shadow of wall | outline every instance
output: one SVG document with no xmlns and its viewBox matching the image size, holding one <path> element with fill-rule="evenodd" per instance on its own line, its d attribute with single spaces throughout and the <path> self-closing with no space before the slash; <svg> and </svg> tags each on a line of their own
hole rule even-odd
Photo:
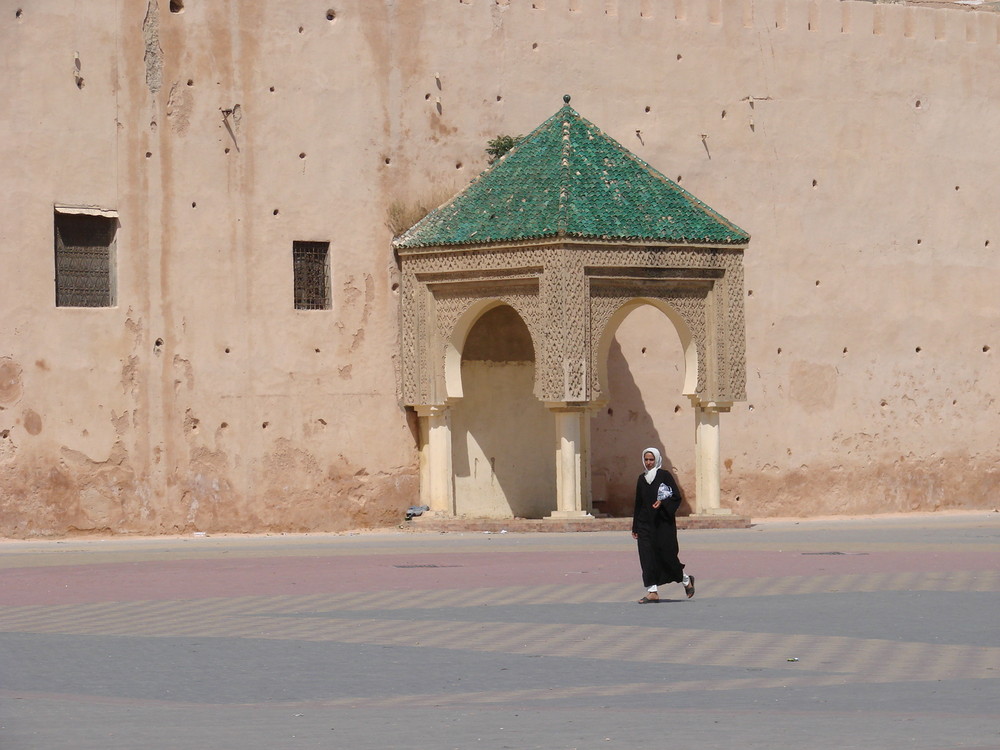
<svg viewBox="0 0 1000 750">
<path fill-rule="evenodd" d="M 609 400 L 605 407 L 593 415 L 591 422 L 591 460 L 592 488 L 596 511 L 613 516 L 630 516 L 633 508 L 636 483 L 643 469 L 641 458 L 643 448 L 654 447 L 661 451 L 664 467 L 673 472 L 681 487 L 683 499 L 679 513 L 685 515 L 692 511 L 688 496 L 693 496 L 694 466 L 694 415 L 689 400 L 683 396 L 684 360 L 679 338 L 670 320 L 658 310 L 648 305 L 635 310 L 623 320 L 610 347 L 607 364 Z"/>
</svg>

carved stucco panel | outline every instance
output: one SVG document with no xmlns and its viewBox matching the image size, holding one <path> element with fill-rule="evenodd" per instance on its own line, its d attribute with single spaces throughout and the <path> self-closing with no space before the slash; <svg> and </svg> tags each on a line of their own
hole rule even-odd
<svg viewBox="0 0 1000 750">
<path fill-rule="evenodd" d="M 729 365 L 729 401 L 742 401 L 746 399 L 746 342 L 744 300 L 744 275 L 742 262 L 734 262 L 727 270 L 728 308 L 729 324 L 726 331 L 727 352 Z"/>
<path fill-rule="evenodd" d="M 697 392 L 716 400 L 740 400 L 745 398 L 745 337 L 742 250 L 674 247 L 647 247 L 568 244 L 422 252 L 403 257 L 402 311 L 403 395 L 407 404 L 431 403 L 443 400 L 444 342 L 451 337 L 456 322 L 470 306 L 483 299 L 497 299 L 512 306 L 525 321 L 536 347 L 536 396 L 547 401 L 585 401 L 600 397 L 596 345 L 615 310 L 628 299 L 637 296 L 635 288 L 611 293 L 606 289 L 591 296 L 585 269 L 608 267 L 647 269 L 702 269 L 716 280 L 712 292 L 677 291 L 664 294 L 662 284 L 653 293 L 640 295 L 665 301 L 686 321 L 695 343 L 699 364 Z M 537 293 L 504 293 L 502 281 L 529 276 L 537 278 Z M 429 279 L 462 281 L 464 293 L 447 293 L 448 283 L 437 283 L 432 294 L 425 279 Z M 715 384 L 708 395 L 707 367 L 714 368 Z M 714 361 L 710 366 L 705 357 L 714 352 Z"/>
<path fill-rule="evenodd" d="M 418 300 L 422 291 L 416 281 L 412 270 L 404 266 L 401 275 L 401 303 L 400 315 L 401 337 L 401 393 L 403 402 L 409 404 L 428 403 L 426 393 L 422 390 L 419 375 L 420 363 L 424 361 L 426 337 L 420 332 L 421 317 L 418 313 L 419 307 Z"/>
<path fill-rule="evenodd" d="M 500 296 L 488 293 L 491 283 L 499 278 L 524 275 L 524 268 L 541 268 L 544 248 L 528 247 L 520 248 L 482 249 L 474 251 L 434 251 L 401 256 L 402 278 L 401 316 L 403 365 L 402 370 L 403 401 L 410 405 L 443 403 L 444 342 L 450 337 L 455 322 L 474 300 Z M 428 286 L 427 277 L 453 278 L 468 282 L 480 281 L 483 291 L 481 295 L 466 296 L 466 307 L 457 312 L 452 312 L 462 306 L 461 295 L 433 295 Z M 524 319 L 538 348 L 544 351 L 548 343 L 544 338 L 546 328 L 539 314 L 531 312 L 539 305 L 522 299 L 515 308 Z M 441 304 L 444 299 L 453 300 L 445 303 L 444 315 L 451 318 L 450 327 L 440 321 Z"/>
<path fill-rule="evenodd" d="M 591 397 L 589 385 L 588 369 L 591 369 L 588 353 L 589 343 L 588 331 L 589 327 L 587 284 L 584 272 L 585 255 L 572 247 L 560 250 L 557 266 L 560 271 L 560 288 L 555 307 L 559 315 L 559 331 L 563 345 L 559 364 L 558 381 L 550 383 L 549 400 L 558 401 L 589 401 Z"/>
</svg>

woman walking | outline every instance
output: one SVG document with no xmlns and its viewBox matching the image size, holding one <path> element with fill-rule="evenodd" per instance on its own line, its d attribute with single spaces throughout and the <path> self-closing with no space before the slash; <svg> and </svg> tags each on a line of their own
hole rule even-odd
<svg viewBox="0 0 1000 750">
<path fill-rule="evenodd" d="M 672 474 L 662 468 L 662 459 L 658 450 L 651 447 L 645 449 L 642 454 L 644 469 L 637 482 L 632 529 L 632 537 L 636 539 L 643 580 L 647 592 L 638 603 L 654 603 L 659 601 L 658 586 L 673 582 L 683 583 L 688 599 L 695 595 L 695 578 L 684 572 L 684 566 L 678 559 L 679 549 L 675 516 L 681 501 L 680 491 Z"/>
</svg>

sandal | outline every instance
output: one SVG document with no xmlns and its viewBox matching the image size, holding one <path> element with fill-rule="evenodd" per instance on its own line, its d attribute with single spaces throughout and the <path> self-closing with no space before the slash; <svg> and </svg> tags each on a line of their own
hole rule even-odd
<svg viewBox="0 0 1000 750">
<path fill-rule="evenodd" d="M 688 598 L 692 598 L 695 594 L 695 577 L 692 575 L 690 575 L 688 584 L 684 586 L 685 591 Z"/>
<path fill-rule="evenodd" d="M 637 603 L 658 603 L 659 599 L 658 594 L 652 593 L 642 597 Z"/>
</svg>

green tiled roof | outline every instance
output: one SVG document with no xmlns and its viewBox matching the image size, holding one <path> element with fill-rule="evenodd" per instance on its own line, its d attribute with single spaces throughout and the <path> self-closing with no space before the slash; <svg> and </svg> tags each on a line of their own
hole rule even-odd
<svg viewBox="0 0 1000 750">
<path fill-rule="evenodd" d="M 466 189 L 396 238 L 394 245 L 399 248 L 478 244 L 555 237 L 607 240 L 720 245 L 747 244 L 749 235 L 612 139 L 570 107 L 568 103 L 526 137 L 503 158 L 476 178 Z"/>
</svg>

